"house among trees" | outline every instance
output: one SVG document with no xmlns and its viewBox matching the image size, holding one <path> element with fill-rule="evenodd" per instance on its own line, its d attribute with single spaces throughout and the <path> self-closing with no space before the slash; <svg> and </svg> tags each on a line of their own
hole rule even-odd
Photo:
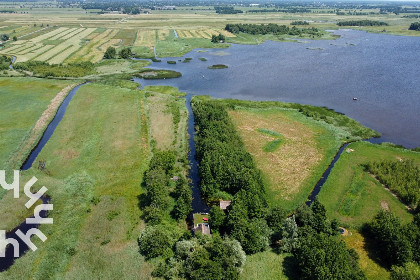
<svg viewBox="0 0 420 280">
<path fill-rule="evenodd" d="M 211 233 L 209 223 L 209 214 L 207 213 L 197 213 L 193 214 L 194 227 L 193 230 L 194 234 L 200 233 L 202 234 L 211 235 Z"/>
</svg>

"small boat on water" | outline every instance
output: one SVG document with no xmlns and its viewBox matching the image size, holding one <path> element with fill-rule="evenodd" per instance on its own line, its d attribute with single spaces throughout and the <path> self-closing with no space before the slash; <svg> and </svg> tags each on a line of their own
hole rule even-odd
<svg viewBox="0 0 420 280">
<path fill-rule="evenodd" d="M 353 97 L 353 101 L 357 101 L 359 99 L 357 97 Z"/>
</svg>

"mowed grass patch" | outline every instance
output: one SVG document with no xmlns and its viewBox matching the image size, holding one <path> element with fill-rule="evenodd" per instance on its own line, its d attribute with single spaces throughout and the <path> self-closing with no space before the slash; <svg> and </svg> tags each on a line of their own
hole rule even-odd
<svg viewBox="0 0 420 280">
<path fill-rule="evenodd" d="M 146 102 L 148 111 L 150 134 L 154 147 L 160 150 L 178 150 L 180 154 L 186 154 L 187 149 L 186 126 L 188 115 L 185 105 L 185 99 L 179 97 L 185 96 L 185 93 L 179 92 L 177 88 L 168 86 L 146 86 L 144 90 L 147 97 Z"/>
<path fill-rule="evenodd" d="M 292 209 L 304 202 L 315 184 L 319 179 L 333 157 L 340 144 L 334 137 L 333 132 L 329 130 L 322 124 L 306 117 L 294 110 L 277 108 L 269 109 L 239 109 L 229 112 L 244 142 L 247 149 L 255 159 L 258 167 L 263 173 L 268 185 L 268 192 L 271 203 L 281 205 L 287 209 Z M 280 139 L 273 139 L 273 132 L 283 135 Z"/>
<path fill-rule="evenodd" d="M 47 108 L 53 98 L 64 88 L 73 82 L 71 81 L 47 80 L 32 78 L 0 78 L 0 169 L 14 168 L 18 169 L 21 166 L 8 166 L 8 162 L 20 146 L 29 135 L 36 122 Z M 20 151 L 27 155 L 31 150 L 27 151 Z"/>
<path fill-rule="evenodd" d="M 138 207 L 138 197 L 142 192 L 140 184 L 149 159 L 147 124 L 144 118 L 145 113 L 141 94 L 135 90 L 98 84 L 89 84 L 80 88 L 71 102 L 63 119 L 50 140 L 39 155 L 37 160 L 45 160 L 50 177 L 32 168 L 26 174 L 36 174 L 40 181 L 48 187 L 54 208 L 51 214 L 55 222 L 53 226 L 43 228 L 48 234 L 48 243 L 39 243 L 39 248 L 35 253 L 30 252 L 22 258 L 7 272 L 7 276 L 19 276 L 19 278 L 38 278 L 42 277 L 76 279 L 89 279 L 94 278 L 113 279 L 119 277 L 127 279 L 150 279 L 151 268 L 138 252 L 137 237 L 143 225 L 140 218 L 140 211 Z"/>
<path fill-rule="evenodd" d="M 318 195 L 320 200 L 325 206 L 329 217 L 338 219 L 345 226 L 358 228 L 364 223 L 371 221 L 374 216 L 381 210 L 388 210 L 401 218 L 404 222 L 408 222 L 412 218 L 405 206 L 372 176 L 364 170 L 363 164 L 371 161 L 394 160 L 413 160 L 415 164 L 420 165 L 420 153 L 384 145 L 376 145 L 366 142 L 357 142 L 349 145 L 336 163 L 323 187 Z"/>
<path fill-rule="evenodd" d="M 121 43 L 121 45 L 126 46 L 131 46 L 136 38 L 137 32 L 137 30 L 133 29 L 120 29 L 114 38 L 116 39 L 120 39 Z"/>
<path fill-rule="evenodd" d="M 359 232 L 355 231 L 351 231 L 351 235 L 342 237 L 349 249 L 354 249 L 357 253 L 359 257 L 358 263 L 361 269 L 369 280 L 377 280 L 390 279 L 390 272 L 385 269 L 372 259 L 371 254 L 374 254 L 374 252 L 370 252 L 368 246 L 364 237 Z"/>
<path fill-rule="evenodd" d="M 225 48 L 229 46 L 228 44 L 218 44 L 212 43 L 209 39 L 199 38 L 175 38 L 173 39 L 169 39 L 162 41 L 158 41 L 156 44 L 156 48 L 157 56 L 162 57 L 177 57 L 182 56 L 192 50 L 196 48 Z"/>
<path fill-rule="evenodd" d="M 242 272 L 240 275 L 241 280 L 267 279 L 277 279 L 281 280 L 292 279 L 285 275 L 284 270 L 285 262 L 286 264 L 285 258 L 292 258 L 286 254 L 278 254 L 270 250 L 264 252 L 260 252 L 252 255 L 248 255 Z"/>
</svg>

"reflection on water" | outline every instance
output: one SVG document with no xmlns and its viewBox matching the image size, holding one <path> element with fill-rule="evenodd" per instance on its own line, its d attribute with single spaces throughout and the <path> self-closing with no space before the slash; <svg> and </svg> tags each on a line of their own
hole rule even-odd
<svg viewBox="0 0 420 280">
<path fill-rule="evenodd" d="M 163 68 L 181 71 L 184 76 L 178 79 L 158 80 L 141 80 L 142 85 L 153 85 L 160 84 L 176 86 L 182 91 L 194 94 L 209 95 L 220 98 L 234 98 L 254 100 L 275 100 L 329 107 L 343 113 L 380 132 L 383 140 L 410 147 L 420 146 L 420 79 L 418 74 L 420 37 L 395 36 L 382 34 L 375 34 L 351 30 L 340 30 L 335 32 L 342 37 L 336 40 L 321 40 L 315 41 L 307 40 L 303 43 L 279 42 L 269 42 L 259 45 L 235 45 L 222 51 L 224 55 L 216 55 L 221 53 L 220 48 L 202 52 L 193 51 L 183 56 L 194 58 L 188 63 L 177 62 L 176 66 L 167 64 L 166 60 L 176 60 L 180 58 L 165 58 L 159 63 L 153 63 L 150 68 Z M 206 69 L 212 64 L 226 64 L 230 68 L 217 70 Z M 200 61 L 201 57 L 205 57 L 208 61 Z M 358 100 L 352 101 L 355 96 Z"/>
</svg>

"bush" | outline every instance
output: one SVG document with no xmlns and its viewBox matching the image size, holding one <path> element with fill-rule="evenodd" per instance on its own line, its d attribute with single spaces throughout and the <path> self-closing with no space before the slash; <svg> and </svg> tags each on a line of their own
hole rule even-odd
<svg viewBox="0 0 420 280">
<path fill-rule="evenodd" d="M 420 31 L 420 22 L 414 22 L 416 23 L 411 23 L 410 28 L 409 26 L 409 30 L 411 30 Z"/>
<path fill-rule="evenodd" d="M 123 48 L 120 52 L 120 57 L 124 59 L 128 59 L 132 58 L 132 53 L 131 48 Z"/>
<path fill-rule="evenodd" d="M 104 54 L 104 57 L 102 58 L 107 59 L 112 59 L 116 58 L 116 50 L 115 48 L 110 46 L 110 48 L 109 46 Z"/>
<path fill-rule="evenodd" d="M 165 225 L 159 225 L 155 226 L 147 226 L 141 233 L 139 237 L 139 244 L 140 252 L 148 259 L 169 254 L 171 249 L 175 242 L 172 234 Z"/>
</svg>

